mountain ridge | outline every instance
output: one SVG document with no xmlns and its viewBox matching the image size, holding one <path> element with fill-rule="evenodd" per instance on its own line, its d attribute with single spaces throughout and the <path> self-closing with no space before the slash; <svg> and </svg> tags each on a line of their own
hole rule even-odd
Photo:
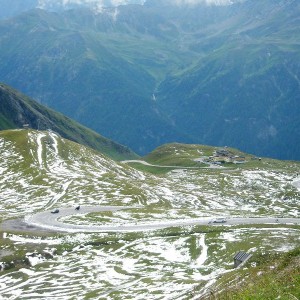
<svg viewBox="0 0 300 300">
<path fill-rule="evenodd" d="M 174 6 L 163 9 L 165 3 L 150 2 L 146 5 L 132 5 L 108 9 L 98 14 L 86 9 L 71 10 L 57 13 L 35 10 L 9 20 L 0 22 L 0 62 L 3 67 L 0 71 L 0 79 L 24 92 L 40 102 L 75 119 L 86 126 L 120 143 L 128 146 L 143 155 L 164 143 L 177 142 L 232 146 L 257 155 L 285 159 L 300 159 L 300 153 L 294 140 L 299 140 L 299 123 L 295 115 L 299 113 L 298 96 L 300 88 L 298 82 L 299 41 L 298 34 L 300 21 L 298 15 L 300 9 L 297 1 L 262 1 L 252 0 L 225 6 L 204 5 L 196 6 Z"/>
<path fill-rule="evenodd" d="M 128 148 L 103 137 L 89 129 L 66 117 L 38 103 L 6 85 L 0 83 L 0 130 L 26 127 L 41 130 L 52 130 L 68 139 L 90 147 L 116 159 L 134 158 L 139 157 Z"/>
</svg>

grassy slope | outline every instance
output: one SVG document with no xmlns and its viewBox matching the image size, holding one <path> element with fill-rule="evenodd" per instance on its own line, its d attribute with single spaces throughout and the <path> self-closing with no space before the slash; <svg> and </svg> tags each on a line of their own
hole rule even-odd
<svg viewBox="0 0 300 300">
<path fill-rule="evenodd" d="M 55 131 L 65 138 L 90 147 L 103 153 L 110 157 L 119 160 L 124 159 L 137 158 L 136 154 L 126 147 L 112 141 L 103 137 L 91 130 L 68 118 L 63 115 L 52 110 L 36 102 L 4 84 L 0 84 L 0 130 L 22 128 L 23 124 L 29 124 L 31 128 L 40 129 L 50 129 Z"/>
<path fill-rule="evenodd" d="M 212 299 L 229 300 L 233 299 L 254 300 L 277 299 L 292 300 L 299 299 L 300 295 L 300 247 L 283 254 L 270 254 L 259 257 L 254 257 L 249 261 L 248 265 L 252 262 L 253 267 L 243 270 L 239 270 L 235 273 L 224 277 L 216 288 L 211 290 L 211 294 L 199 298 L 199 300 Z"/>
<path fill-rule="evenodd" d="M 33 211 L 43 209 L 43 205 L 38 203 L 53 198 L 53 192 L 57 194 L 62 193 L 60 186 L 72 179 L 74 183 L 68 184 L 67 193 L 55 205 L 73 205 L 73 201 L 91 204 L 91 199 L 99 203 L 114 204 L 129 204 L 146 203 L 144 209 L 133 209 L 125 213 L 105 214 L 100 215 L 101 219 L 105 219 L 109 222 L 120 222 L 124 218 L 129 218 L 129 222 L 135 222 L 170 218 L 175 211 L 182 217 L 194 214 L 183 211 L 187 208 L 186 203 L 180 203 L 180 210 L 171 210 L 176 192 L 165 205 L 162 201 L 156 206 L 147 205 L 161 187 L 169 188 L 175 192 L 180 184 L 179 180 L 172 182 L 165 181 L 164 177 L 149 176 L 141 177 L 134 174 L 133 170 L 122 165 L 116 164 L 109 160 L 101 162 L 102 169 L 94 163 L 98 161 L 97 154 L 89 149 L 84 150 L 81 145 L 63 141 L 57 138 L 58 144 L 59 156 L 54 156 L 53 148 L 47 145 L 49 135 L 42 138 L 42 155 L 44 163 L 43 167 L 36 165 L 36 158 L 39 151 L 35 151 L 36 144 L 28 141 L 26 131 L 1 132 L 1 136 L 5 139 L 5 154 L 14 148 L 18 149 L 17 159 L 9 158 L 7 176 L 3 187 L 8 186 L 4 191 L 9 191 L 12 195 L 6 195 L 7 205 L 14 206 L 17 202 L 10 202 L 19 192 L 21 196 L 16 208 L 5 206 L 3 210 L 6 219 L 8 214 L 12 216 L 15 211 L 20 215 L 20 210 L 24 212 L 28 207 Z M 187 161 L 190 152 L 190 159 L 198 158 L 201 152 L 206 155 L 210 155 L 214 148 L 200 145 L 187 145 L 174 144 L 161 147 L 160 151 L 166 149 L 165 161 L 176 163 L 176 153 L 181 153 L 181 157 Z M 217 251 L 221 243 L 227 236 L 221 237 L 222 233 L 210 232 L 208 228 L 196 228 L 187 233 L 190 246 L 191 256 L 194 260 L 198 257 L 200 248 L 195 245 L 195 233 L 207 232 L 206 242 L 210 251 Z M 235 251 L 244 247 L 260 245 L 262 240 L 268 238 L 269 234 L 258 231 L 259 235 L 247 235 L 247 229 L 240 232 L 241 240 L 234 242 L 228 241 L 226 249 L 221 250 L 226 260 L 230 258 Z M 260 165 L 260 170 L 267 169 L 273 170 L 273 176 L 285 169 L 293 173 L 300 167 L 294 166 L 290 163 L 263 159 L 262 162 L 251 162 L 245 165 L 244 169 L 256 169 Z M 158 233 L 154 233 L 155 237 L 169 235 L 174 237 L 174 243 L 176 244 L 175 236 L 182 237 L 181 232 L 187 230 L 181 228 L 162 231 Z M 233 175 L 237 176 L 238 170 L 229 174 L 218 174 L 219 170 L 209 170 L 211 178 L 221 178 L 228 175 L 227 179 Z M 202 178 L 202 170 L 195 175 L 200 179 L 193 186 L 193 190 L 199 186 L 208 192 Z M 71 168 L 55 172 L 55 167 L 59 159 L 64 159 L 64 164 Z M 18 166 L 22 172 L 18 177 L 23 179 L 23 184 L 17 183 L 16 177 L 8 178 L 11 173 L 16 173 Z M 262 260 L 257 259 L 257 269 L 253 270 L 253 276 L 265 268 L 258 262 Z M 43 134 L 50 135 L 46 132 L 28 131 L 32 137 Z M 99 221 L 99 215 L 88 216 L 88 222 Z M 142 234 L 130 233 L 131 241 L 143 236 Z M 7 240 L 3 241 L 0 237 L 0 243 L 9 249 L 13 249 L 13 245 L 6 245 Z M 188 185 L 193 184 L 192 174 L 187 174 Z M 23 186 L 24 191 L 17 188 L 13 192 L 10 187 Z M 163 189 L 158 197 L 163 198 L 167 190 Z M 16 255 L 23 256 L 26 251 L 18 250 Z M 214 190 L 218 191 L 222 190 L 222 186 L 217 185 Z M 264 284 L 272 288 L 273 280 Z M 211 260 L 218 261 L 219 257 L 212 255 Z M 235 198 L 237 191 L 230 186 L 230 191 L 233 191 Z M 34 203 L 28 204 L 30 200 L 36 202 L 37 208 L 33 207 Z M 105 236 L 102 243 L 108 243 L 109 239 Z M 184 193 L 190 193 L 184 185 Z M 142 246 L 150 238 L 141 241 Z M 39 195 L 32 191 L 40 189 Z M 201 208 L 200 203 L 197 209 L 193 208 L 193 212 Z M 183 193 L 180 197 L 180 202 L 184 199 Z M 27 247 L 28 251 L 33 251 L 34 248 Z M 246 294 L 241 294 L 240 299 L 248 299 L 242 297 Z M 42 191 L 48 187 L 50 192 Z M 275 256 L 274 261 L 280 262 Z M 133 199 L 128 203 L 128 197 Z M 138 202 L 142 197 L 144 202 Z M 120 241 L 120 235 L 115 239 Z M 297 199 L 300 195 L 292 196 Z M 76 171 L 80 173 L 75 177 Z M 261 297 L 256 299 L 269 299 Z M 101 171 L 97 176 L 96 171 Z M 77 217 L 74 222 L 79 222 Z M 9 257 L 9 262 L 14 257 Z M 235 292 L 230 290 L 225 293 Z M 65 244 L 59 247 L 65 248 Z M 252 272 L 252 268 L 246 272 Z M 149 194 L 143 195 L 144 191 Z M 31 177 L 35 171 L 35 176 Z M 248 184 L 252 186 L 252 181 Z M 115 199 L 120 195 L 120 199 Z M 288 239 L 283 241 L 287 243 Z M 95 189 L 102 185 L 99 189 Z"/>
<path fill-rule="evenodd" d="M 184 144 L 172 143 L 170 144 L 166 144 L 159 147 L 144 157 L 145 161 L 153 164 L 175 166 L 183 166 L 187 167 L 194 166 L 199 166 L 199 163 L 195 162 L 194 159 L 198 159 L 200 157 L 205 157 L 212 156 L 215 150 L 222 148 L 212 146 L 192 144 Z M 234 155 L 240 155 L 245 156 L 248 161 L 255 156 L 241 152 L 237 149 L 229 148 L 226 149 Z"/>
<path fill-rule="evenodd" d="M 148 155 L 144 159 L 148 162 L 154 164 L 181 166 L 191 166 L 198 165 L 191 159 L 197 158 L 201 155 L 206 155 L 208 152 L 212 154 L 211 147 L 207 146 L 194 145 L 180 144 L 166 144 L 159 147 L 153 151 Z"/>
<path fill-rule="evenodd" d="M 299 248 L 284 254 L 279 254 L 257 255 L 256 253 L 247 265 L 249 268 L 232 273 L 228 276 L 222 277 L 218 282 L 216 287 L 211 289 L 211 293 L 201 297 L 200 300 L 213 299 L 227 300 L 236 299 L 250 300 L 254 299 L 258 300 L 273 299 L 298 299 L 300 295 L 300 250 Z M 189 166 L 193 165 L 192 159 L 198 158 L 200 154 L 204 156 L 210 156 L 218 148 L 209 146 L 201 145 L 167 144 L 156 149 L 144 158 L 145 160 L 154 164 L 165 165 L 174 165 Z M 236 149 L 229 148 L 229 150 L 236 155 L 244 155 L 248 161 L 248 163 L 236 166 L 230 163 L 231 167 L 247 169 L 254 169 L 258 167 L 264 169 L 288 167 L 289 162 L 269 159 L 265 158 L 261 161 L 255 160 L 250 161 L 254 156 L 242 152 Z M 255 265 L 255 267 L 250 267 L 251 263 Z"/>
<path fill-rule="evenodd" d="M 109 202 L 114 205 L 122 205 L 123 199 L 130 196 L 133 202 L 143 197 L 143 190 L 136 186 L 137 178 L 137 172 L 127 166 L 114 161 L 94 150 L 62 138 L 53 132 L 29 130 L 0 131 L 1 154 L 3 158 L 0 163 L 2 172 L 0 180 L 1 186 L 0 219 L 12 217 L 16 214 L 26 214 L 26 210 L 35 211 L 49 207 L 71 205 L 76 202 L 82 205 L 97 205 Z"/>
</svg>

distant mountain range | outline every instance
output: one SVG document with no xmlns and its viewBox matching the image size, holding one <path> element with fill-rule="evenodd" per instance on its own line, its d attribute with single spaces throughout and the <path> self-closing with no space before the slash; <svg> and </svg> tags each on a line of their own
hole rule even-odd
<svg viewBox="0 0 300 300">
<path fill-rule="evenodd" d="M 74 9 L 82 7 L 86 7 L 95 10 L 99 12 L 102 8 L 109 7 L 115 7 L 119 5 L 138 4 L 144 4 L 145 0 L 9 0 L 11 1 L 4 0 L 0 0 L 0 8 L 1 6 L 0 14 L 0 18 L 8 18 L 14 16 L 32 9 L 38 8 L 47 10 L 52 11 L 59 11 L 63 10 Z"/>
<path fill-rule="evenodd" d="M 136 154 L 126 147 L 107 139 L 101 136 L 89 129 L 66 117 L 34 101 L 5 85 L 0 83 L 0 130 L 14 129 L 21 128 L 45 130 L 50 130 L 61 135 L 63 137 L 94 149 L 114 159 L 130 159 L 138 157 Z"/>
<path fill-rule="evenodd" d="M 198 5 L 170 5 L 169 1 L 148 0 L 144 5 L 129 5 L 107 8 L 97 12 L 84 8 L 54 12 L 39 9 L 33 10 L 0 22 L 0 80 L 11 85 L 41 102 L 75 119 L 86 126 L 143 154 L 166 142 L 178 142 L 208 144 L 219 146 L 228 145 L 256 155 L 285 159 L 300 160 L 300 150 L 298 146 L 300 139 L 300 70 L 299 66 L 300 46 L 300 2 L 292 0 L 260 1 L 256 0 L 238 1 L 231 5 L 208 5 L 208 1 Z"/>
<path fill-rule="evenodd" d="M 0 5 L 1 9 L 0 14 L 0 18 L 7 18 L 32 9 L 38 8 L 47 10 L 52 11 L 57 11 L 81 8 L 84 7 L 92 9 L 100 13 L 104 8 L 111 7 L 116 7 L 122 5 L 131 5 L 133 4 L 138 5 L 158 3 L 162 1 L 150 0 L 83 0 L 9 0 L 11 1 L 4 0 L 0 0 Z M 163 3 L 165 5 L 193 5 L 197 4 L 218 5 L 230 5 L 234 3 L 245 1 L 246 0 L 164 0 Z"/>
</svg>

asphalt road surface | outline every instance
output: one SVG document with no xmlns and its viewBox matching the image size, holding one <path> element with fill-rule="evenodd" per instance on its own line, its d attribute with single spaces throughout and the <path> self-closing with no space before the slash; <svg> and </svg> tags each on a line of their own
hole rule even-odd
<svg viewBox="0 0 300 300">
<path fill-rule="evenodd" d="M 115 211 L 128 208 L 130 207 L 106 206 L 89 206 L 81 207 L 78 211 L 73 208 L 60 208 L 58 213 L 51 213 L 51 211 L 40 212 L 25 218 L 25 222 L 29 225 L 51 230 L 53 231 L 70 232 L 125 232 L 144 231 L 160 229 L 172 227 L 195 225 L 207 225 L 211 226 L 228 225 L 240 225 L 251 224 L 255 225 L 260 224 L 300 224 L 300 218 L 269 218 L 265 217 L 245 218 L 217 218 L 209 217 L 193 219 L 181 220 L 163 221 L 163 220 L 145 224 L 140 223 L 119 225 L 80 225 L 64 223 L 59 219 L 62 217 L 83 214 L 94 213 L 108 211 Z"/>
</svg>

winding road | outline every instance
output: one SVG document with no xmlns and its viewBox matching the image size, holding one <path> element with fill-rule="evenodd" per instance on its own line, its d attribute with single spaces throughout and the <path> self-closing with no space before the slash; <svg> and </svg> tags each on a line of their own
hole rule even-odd
<svg viewBox="0 0 300 300">
<path fill-rule="evenodd" d="M 219 165 L 215 165 L 210 163 L 207 163 L 201 160 L 194 160 L 194 161 L 209 165 L 206 167 L 199 167 L 197 166 L 193 167 L 183 166 L 165 165 L 159 165 L 151 164 L 145 161 L 141 160 L 123 160 L 125 161 L 121 161 L 121 163 L 129 164 L 132 163 L 136 163 L 141 164 L 147 166 L 160 168 L 164 168 L 183 169 L 208 169 L 206 168 L 213 169 L 228 169 L 228 167 L 224 167 Z"/>
<path fill-rule="evenodd" d="M 61 208 L 58 213 L 51 213 L 51 211 L 40 212 L 25 218 L 25 222 L 30 225 L 56 231 L 67 232 L 129 232 L 146 231 L 166 228 L 173 227 L 193 225 L 207 225 L 211 226 L 224 225 L 246 225 L 251 224 L 255 225 L 260 224 L 296 224 L 300 225 L 300 218 L 269 218 L 265 217 L 245 218 L 228 218 L 224 219 L 209 217 L 194 219 L 163 221 L 159 221 L 151 223 L 143 224 L 142 223 L 118 225 L 78 225 L 61 222 L 59 218 L 74 215 L 93 213 L 108 211 L 115 211 L 125 209 L 130 207 L 110 206 L 86 206 L 81 208 L 78 211 L 73 208 Z"/>
</svg>

